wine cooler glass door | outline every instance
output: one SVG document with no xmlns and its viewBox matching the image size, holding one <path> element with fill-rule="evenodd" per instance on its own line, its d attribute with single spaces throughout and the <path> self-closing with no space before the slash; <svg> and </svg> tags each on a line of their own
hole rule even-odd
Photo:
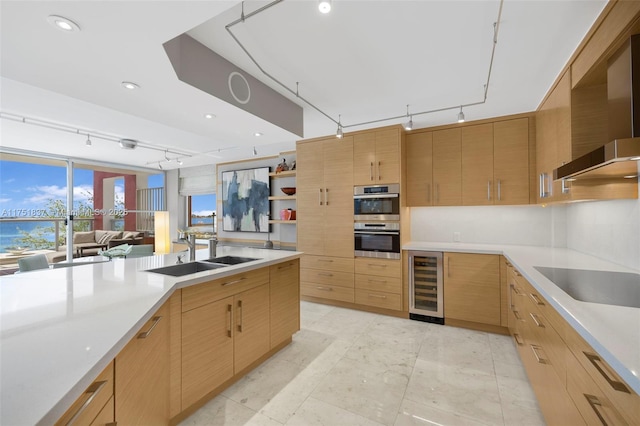
<svg viewBox="0 0 640 426">
<path fill-rule="evenodd" d="M 409 253 L 410 283 L 410 313 L 443 318 L 443 275 L 442 271 L 443 261 L 442 253 L 436 252 L 430 252 L 412 251 Z"/>
</svg>

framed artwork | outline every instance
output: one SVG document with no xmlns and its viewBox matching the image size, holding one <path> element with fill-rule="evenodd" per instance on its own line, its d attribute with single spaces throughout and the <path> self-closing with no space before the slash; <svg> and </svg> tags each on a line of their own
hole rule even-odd
<svg viewBox="0 0 640 426">
<path fill-rule="evenodd" d="M 257 168 L 222 172 L 222 195 L 223 231 L 246 232 L 269 232 L 269 220 L 270 208 L 268 198 L 270 194 L 269 167 Z"/>
</svg>

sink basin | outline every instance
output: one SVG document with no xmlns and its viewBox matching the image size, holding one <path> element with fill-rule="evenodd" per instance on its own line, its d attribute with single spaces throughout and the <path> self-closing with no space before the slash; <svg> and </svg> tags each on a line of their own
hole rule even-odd
<svg viewBox="0 0 640 426">
<path fill-rule="evenodd" d="M 574 299 L 586 302 L 640 308 L 640 274 L 621 272 L 602 271 L 556 268 L 550 267 L 537 267 L 533 267 Z"/>
<path fill-rule="evenodd" d="M 206 262 L 210 262 L 214 264 L 233 265 L 239 264 L 252 261 L 259 260 L 258 258 L 254 258 L 235 256 L 224 256 L 222 257 L 218 257 L 206 260 Z"/>
<path fill-rule="evenodd" d="M 178 277 L 204 271 L 217 269 L 225 267 L 226 265 L 218 263 L 190 262 L 189 263 L 177 264 L 169 266 L 158 268 L 146 270 L 148 272 L 152 272 L 161 274 L 174 276 Z"/>
</svg>

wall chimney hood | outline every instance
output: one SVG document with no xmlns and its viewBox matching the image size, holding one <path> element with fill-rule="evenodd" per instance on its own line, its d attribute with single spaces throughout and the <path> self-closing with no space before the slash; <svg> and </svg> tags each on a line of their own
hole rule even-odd
<svg viewBox="0 0 640 426">
<path fill-rule="evenodd" d="M 586 179 L 601 179 L 624 178 L 637 182 L 640 153 L 640 35 L 632 35 L 628 41 L 608 62 L 607 75 L 607 83 L 609 143 L 554 170 L 554 180 L 563 179 L 571 180 Z"/>
</svg>

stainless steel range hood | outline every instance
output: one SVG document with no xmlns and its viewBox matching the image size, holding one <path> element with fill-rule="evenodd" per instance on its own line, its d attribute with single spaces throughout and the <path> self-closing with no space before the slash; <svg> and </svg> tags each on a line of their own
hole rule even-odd
<svg viewBox="0 0 640 426">
<path fill-rule="evenodd" d="M 635 35 L 630 37 L 629 41 L 609 60 L 607 70 L 607 84 L 609 143 L 554 170 L 554 180 L 563 179 L 570 180 L 581 179 L 604 179 L 625 178 L 637 182 L 640 153 L 640 35 Z"/>
</svg>

